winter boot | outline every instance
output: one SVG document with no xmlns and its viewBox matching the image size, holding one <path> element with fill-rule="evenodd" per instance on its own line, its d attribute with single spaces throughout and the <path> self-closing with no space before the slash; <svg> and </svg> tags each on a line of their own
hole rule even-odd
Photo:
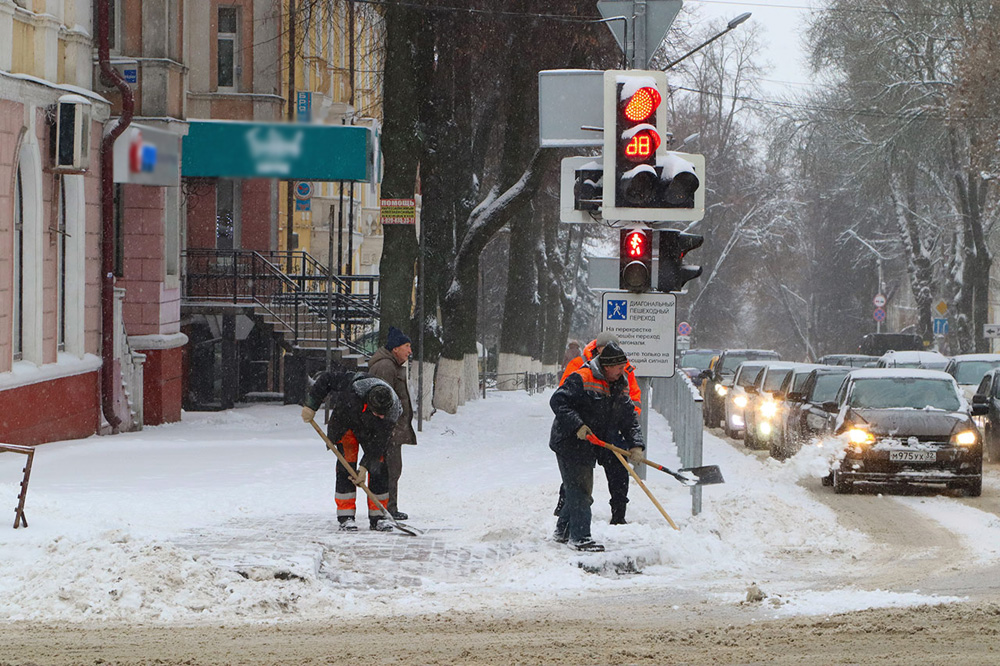
<svg viewBox="0 0 1000 666">
<path fill-rule="evenodd" d="M 605 547 L 602 544 L 596 543 L 591 537 L 583 540 L 570 542 L 570 545 L 574 550 L 586 552 L 601 552 L 605 551 Z"/>
<path fill-rule="evenodd" d="M 612 510 L 610 522 L 611 525 L 623 525 L 628 524 L 625 518 L 626 506 L 624 505 L 612 507 Z"/>
<path fill-rule="evenodd" d="M 553 534 L 552 539 L 557 543 L 563 544 L 567 543 L 569 539 L 568 532 L 562 531 L 557 527 Z"/>
<path fill-rule="evenodd" d="M 385 532 L 391 531 L 393 527 L 392 523 L 384 517 L 378 516 L 379 517 L 370 518 L 370 530 L 374 531 Z"/>
<path fill-rule="evenodd" d="M 353 532 L 358 530 L 358 528 L 354 517 L 347 516 L 345 517 L 341 517 L 338 519 L 339 523 L 339 531 L 349 532 Z"/>
<path fill-rule="evenodd" d="M 402 521 L 407 520 L 409 516 L 406 513 L 396 510 L 391 511 L 393 518 L 398 521 Z"/>
</svg>

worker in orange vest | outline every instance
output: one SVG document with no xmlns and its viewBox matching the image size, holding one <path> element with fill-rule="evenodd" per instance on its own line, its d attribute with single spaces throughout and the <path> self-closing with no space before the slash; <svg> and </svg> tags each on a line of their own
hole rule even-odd
<svg viewBox="0 0 1000 666">
<path fill-rule="evenodd" d="M 610 503 L 612 511 L 611 525 L 627 524 L 625 517 L 629 480 L 628 474 L 613 454 L 606 450 L 598 453 L 598 461 L 604 468 L 611 496 Z M 567 366 L 560 381 L 561 387 L 569 377 L 591 360 L 599 355 L 609 343 L 620 344 L 616 334 L 603 330 L 594 340 L 587 344 L 583 351 L 583 356 L 571 360 Z M 635 375 L 635 367 L 630 363 L 626 363 L 623 374 L 627 380 L 629 397 L 633 405 L 637 419 L 641 414 L 641 393 Z M 561 485 L 558 500 L 554 515 L 559 516 L 565 500 L 565 489 Z"/>
</svg>

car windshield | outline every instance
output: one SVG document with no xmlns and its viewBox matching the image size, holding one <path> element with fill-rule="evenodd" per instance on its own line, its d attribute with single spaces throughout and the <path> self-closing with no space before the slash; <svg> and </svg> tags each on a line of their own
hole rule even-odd
<svg viewBox="0 0 1000 666">
<path fill-rule="evenodd" d="M 839 389 L 847 373 L 818 374 L 810 398 L 811 402 L 820 403 L 834 400 Z"/>
<path fill-rule="evenodd" d="M 781 385 L 791 372 L 790 368 L 785 370 L 770 370 L 764 379 L 763 390 L 767 392 L 772 392 L 779 389 Z"/>
<path fill-rule="evenodd" d="M 681 358 L 681 367 L 692 367 L 700 370 L 704 370 L 708 368 L 712 358 L 716 355 L 710 352 L 684 352 Z"/>
<path fill-rule="evenodd" d="M 791 392 L 801 392 L 802 388 L 809 376 L 809 372 L 800 372 L 795 375 L 792 382 Z"/>
<path fill-rule="evenodd" d="M 745 354 L 737 354 L 731 355 L 727 354 L 721 361 L 720 369 L 720 373 L 724 374 L 733 375 L 740 364 L 748 360 L 750 358 Z"/>
<path fill-rule="evenodd" d="M 980 361 L 957 361 L 952 373 L 956 380 L 960 384 L 978 384 L 986 373 L 993 368 L 1000 366 L 1000 361 L 987 361 L 984 360 Z"/>
<path fill-rule="evenodd" d="M 745 387 L 753 385 L 759 372 L 763 366 L 757 365 L 744 365 L 740 374 L 737 384 L 742 387 Z"/>
<path fill-rule="evenodd" d="M 865 378 L 855 380 L 849 403 L 851 407 L 875 409 L 907 408 L 920 409 L 928 407 L 949 411 L 958 411 L 961 407 L 960 399 L 951 381 L 915 377 L 887 377 L 885 378 Z"/>
</svg>

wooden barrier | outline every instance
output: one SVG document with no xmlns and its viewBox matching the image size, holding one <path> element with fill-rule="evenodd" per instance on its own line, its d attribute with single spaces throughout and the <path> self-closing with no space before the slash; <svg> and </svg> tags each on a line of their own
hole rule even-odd
<svg viewBox="0 0 1000 666">
<path fill-rule="evenodd" d="M 0 452 L 10 452 L 23 454 L 27 456 L 27 460 L 23 471 L 23 475 L 18 496 L 18 503 L 15 509 L 15 520 L 12 528 L 16 529 L 22 525 L 26 528 L 28 525 L 24 512 L 24 507 L 32 463 L 35 450 L 34 447 L 4 444 L 0 444 Z"/>
</svg>

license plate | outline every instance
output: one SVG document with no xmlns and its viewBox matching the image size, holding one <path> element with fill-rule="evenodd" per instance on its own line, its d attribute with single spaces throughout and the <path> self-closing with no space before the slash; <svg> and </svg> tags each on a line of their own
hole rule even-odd
<svg viewBox="0 0 1000 666">
<path fill-rule="evenodd" d="M 932 451 L 919 451 L 899 450 L 889 451 L 889 460 L 900 462 L 936 462 L 936 452 Z"/>
</svg>

